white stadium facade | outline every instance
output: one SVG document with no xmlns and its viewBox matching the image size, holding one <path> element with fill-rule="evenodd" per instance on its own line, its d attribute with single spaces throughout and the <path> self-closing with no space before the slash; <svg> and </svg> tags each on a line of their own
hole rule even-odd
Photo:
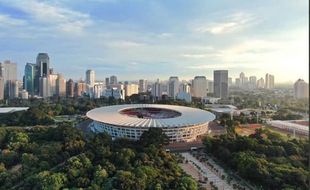
<svg viewBox="0 0 310 190">
<path fill-rule="evenodd" d="M 152 127 L 157 127 L 162 128 L 164 132 L 169 138 L 171 142 L 188 142 L 196 140 L 197 136 L 203 135 L 208 132 L 208 124 L 215 119 L 215 115 L 207 111 L 189 107 L 171 105 L 153 104 L 129 104 L 125 105 L 119 105 L 96 108 L 86 113 L 87 117 L 94 121 L 90 125 L 91 130 L 94 132 L 106 132 L 114 138 L 127 138 L 138 141 L 142 133 Z"/>
</svg>

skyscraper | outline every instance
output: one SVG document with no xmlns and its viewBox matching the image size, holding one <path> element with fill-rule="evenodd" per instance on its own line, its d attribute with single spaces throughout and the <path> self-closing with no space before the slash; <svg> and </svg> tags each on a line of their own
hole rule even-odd
<svg viewBox="0 0 310 190">
<path fill-rule="evenodd" d="M 125 87 L 125 96 L 130 96 L 134 94 L 138 94 L 139 90 L 139 85 L 137 84 L 126 84 Z"/>
<path fill-rule="evenodd" d="M 49 77 L 49 84 L 48 82 L 49 86 L 49 96 L 53 96 L 56 95 L 56 83 L 58 76 L 58 74 L 50 74 Z"/>
<path fill-rule="evenodd" d="M 8 60 L 7 60 L 2 63 L 0 63 L 0 77 L 4 78 L 3 79 L 4 94 L 4 98 L 15 98 L 15 94 L 11 92 L 13 92 L 14 91 L 15 85 L 17 78 L 17 67 L 16 63 L 14 63 Z"/>
<path fill-rule="evenodd" d="M 44 98 L 46 98 L 50 96 L 50 92 L 49 92 L 50 90 L 48 77 L 47 76 L 43 76 L 39 78 L 39 95 Z"/>
<path fill-rule="evenodd" d="M 265 77 L 265 88 L 268 89 L 273 89 L 274 87 L 274 76 L 270 74 L 267 73 Z"/>
<path fill-rule="evenodd" d="M 24 72 L 24 89 L 27 90 L 28 94 L 33 95 L 31 96 L 35 95 L 35 90 L 34 86 L 36 73 L 36 65 L 31 63 L 26 63 L 25 69 Z"/>
<path fill-rule="evenodd" d="M 227 98 L 228 96 L 228 70 L 215 70 L 214 73 L 214 96 L 216 97 L 223 98 Z"/>
<path fill-rule="evenodd" d="M 192 82 L 193 97 L 202 98 L 207 96 L 207 86 L 208 88 L 207 80 L 205 76 L 195 76 L 194 80 Z"/>
<path fill-rule="evenodd" d="M 76 83 L 75 84 L 74 92 L 76 97 L 79 97 L 84 95 L 84 92 L 85 94 L 87 90 L 87 86 L 86 83 L 82 81 L 79 81 Z"/>
<path fill-rule="evenodd" d="M 294 83 L 294 97 L 298 99 L 304 98 L 308 98 L 309 96 L 309 84 L 304 81 L 305 80 L 299 79 Z"/>
<path fill-rule="evenodd" d="M 34 82 L 34 90 L 36 95 L 38 95 L 42 96 L 43 92 L 45 95 L 46 93 L 48 94 L 46 97 L 50 96 L 49 95 L 49 90 L 45 90 L 48 88 L 49 88 L 49 77 L 50 71 L 49 64 L 50 66 L 50 61 L 49 57 L 47 53 L 40 53 L 37 55 L 36 62 L 36 72 Z M 45 87 L 46 86 L 46 89 L 40 89 L 42 88 L 40 87 Z"/>
<path fill-rule="evenodd" d="M 249 88 L 251 89 L 255 89 L 256 87 L 256 85 L 257 81 L 256 76 L 250 76 L 249 79 Z"/>
<path fill-rule="evenodd" d="M 4 98 L 4 81 L 2 76 L 0 76 L 0 100 L 3 100 Z"/>
<path fill-rule="evenodd" d="M 142 93 L 147 91 L 147 80 L 141 79 L 139 81 L 139 93 Z"/>
<path fill-rule="evenodd" d="M 74 87 L 75 85 L 73 80 L 71 79 L 69 79 L 66 83 L 66 89 L 67 97 L 74 97 Z"/>
<path fill-rule="evenodd" d="M 117 77 L 113 75 L 111 76 L 110 77 L 110 84 L 113 85 L 117 84 Z"/>
<path fill-rule="evenodd" d="M 93 70 L 87 70 L 86 73 L 86 77 L 85 81 L 88 86 L 93 87 L 95 84 L 95 71 Z"/>
<path fill-rule="evenodd" d="M 168 85 L 168 96 L 173 98 L 174 99 L 175 99 L 179 91 L 179 80 L 177 76 L 172 76 L 169 78 Z"/>
<path fill-rule="evenodd" d="M 108 76 L 106 79 L 105 77 L 105 85 L 107 89 L 110 84 L 110 81 Z"/>
<path fill-rule="evenodd" d="M 63 76 L 62 74 L 58 74 L 58 76 L 56 82 L 56 96 L 62 97 L 66 96 L 66 81 Z"/>
<path fill-rule="evenodd" d="M 157 79 L 157 81 L 153 84 L 151 89 L 151 93 L 155 100 L 157 100 L 161 99 L 162 94 L 161 83 L 160 84 L 159 79 Z"/>
<path fill-rule="evenodd" d="M 265 85 L 264 80 L 262 77 L 258 80 L 257 79 L 257 83 L 256 87 L 262 89 L 260 88 L 264 88 Z"/>
</svg>

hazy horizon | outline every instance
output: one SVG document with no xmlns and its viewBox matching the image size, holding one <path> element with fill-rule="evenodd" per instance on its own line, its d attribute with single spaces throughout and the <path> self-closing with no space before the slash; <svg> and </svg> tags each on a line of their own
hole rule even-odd
<svg viewBox="0 0 310 190">
<path fill-rule="evenodd" d="M 46 52 L 50 55 L 51 65 L 55 72 L 64 74 L 65 78 L 84 79 L 86 69 L 92 69 L 96 71 L 96 79 L 101 80 L 112 75 L 117 75 L 119 80 L 137 80 L 141 78 L 152 80 L 160 79 L 164 80 L 171 76 L 177 76 L 181 79 L 190 79 L 198 75 L 202 75 L 213 81 L 213 71 L 222 69 L 229 70 L 229 76 L 233 78 L 238 77 L 240 72 L 244 72 L 248 76 L 255 75 L 258 79 L 267 73 L 274 74 L 276 83 L 294 83 L 297 79 L 301 78 L 308 82 L 309 78 L 309 27 L 308 23 L 309 1 L 305 0 L 265 1 L 187 1 L 183 0 L 177 1 L 106 0 L 73 1 L 67 0 L 52 0 L 48 1 L 30 0 L 26 1 L 18 0 L 0 0 L 0 39 L 3 44 L 0 48 L 0 62 L 8 59 L 18 64 L 18 79 L 22 77 L 25 64 L 29 62 L 35 62 L 36 57 L 39 52 Z"/>
</svg>

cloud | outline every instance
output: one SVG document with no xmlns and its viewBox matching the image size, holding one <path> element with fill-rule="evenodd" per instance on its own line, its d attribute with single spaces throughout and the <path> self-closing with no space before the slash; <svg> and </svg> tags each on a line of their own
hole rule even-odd
<svg viewBox="0 0 310 190">
<path fill-rule="evenodd" d="M 108 46 L 116 48 L 133 48 L 140 47 L 145 45 L 146 44 L 137 42 L 133 41 L 121 40 L 119 41 L 114 41 L 107 43 Z"/>
<path fill-rule="evenodd" d="M 28 14 L 32 20 L 31 21 L 38 23 L 47 27 L 55 27 L 58 31 L 66 32 L 72 34 L 78 34 L 82 32 L 88 26 L 92 23 L 89 15 L 87 14 L 76 11 L 63 7 L 58 4 L 54 4 L 33 0 L 23 1 L 25 0 L 17 0 L 13 1 L 6 1 L 8 5 L 18 9 Z"/>
<path fill-rule="evenodd" d="M 24 20 L 13 18 L 11 16 L 3 14 L 1 15 L 0 13 L 0 27 L 16 26 L 21 26 L 26 25 L 27 22 Z"/>
<path fill-rule="evenodd" d="M 227 16 L 223 18 L 223 19 L 216 22 L 212 22 L 199 26 L 194 29 L 195 32 L 202 33 L 220 34 L 230 33 L 234 32 L 239 31 L 247 26 L 251 24 L 255 21 L 255 17 L 253 15 L 243 12 L 239 12 Z"/>
</svg>

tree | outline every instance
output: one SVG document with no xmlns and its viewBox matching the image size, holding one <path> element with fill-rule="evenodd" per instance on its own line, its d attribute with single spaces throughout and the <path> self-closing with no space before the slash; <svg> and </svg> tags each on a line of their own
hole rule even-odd
<svg viewBox="0 0 310 190">
<path fill-rule="evenodd" d="M 141 136 L 139 142 L 140 140 L 141 145 L 145 146 L 154 145 L 157 147 L 161 147 L 165 145 L 169 144 L 169 137 L 165 134 L 161 128 L 156 128 L 152 127 L 147 131 L 143 132 L 143 133 Z"/>
<path fill-rule="evenodd" d="M 46 190 L 58 190 L 65 186 L 64 185 L 67 181 L 66 175 L 62 173 L 52 173 L 48 171 L 43 171 L 36 175 L 36 185 L 39 189 Z"/>
</svg>

